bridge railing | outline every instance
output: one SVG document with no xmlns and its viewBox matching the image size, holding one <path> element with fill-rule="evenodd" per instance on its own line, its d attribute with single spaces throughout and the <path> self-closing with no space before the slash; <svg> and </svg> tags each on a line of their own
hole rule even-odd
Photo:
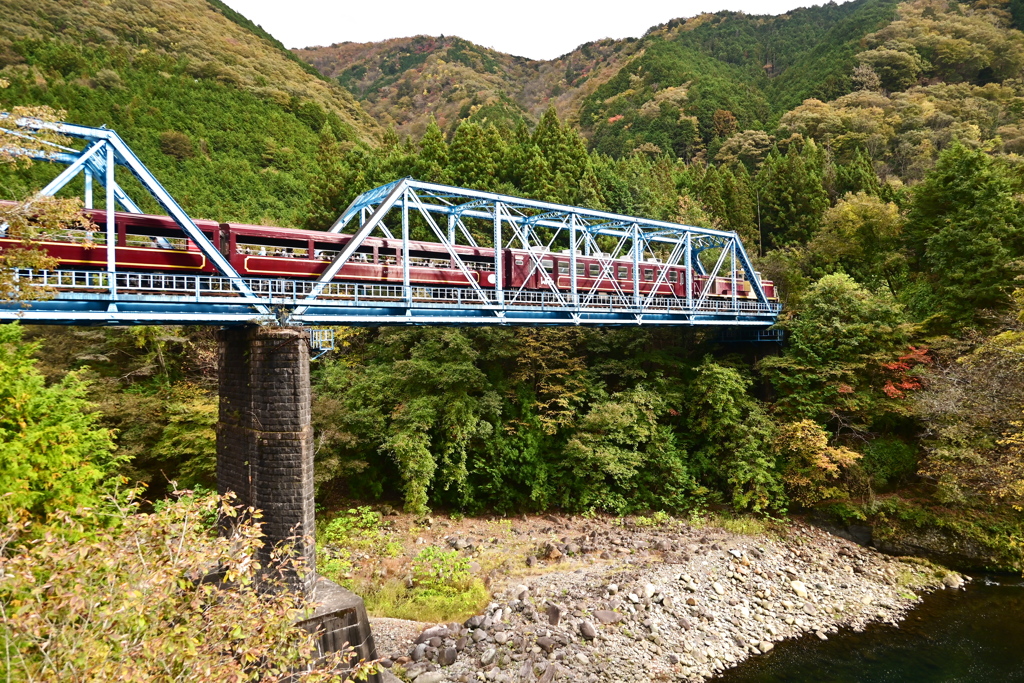
<svg viewBox="0 0 1024 683">
<path fill-rule="evenodd" d="M 780 304 L 730 298 L 691 300 L 675 296 L 635 297 L 631 295 L 591 293 L 576 304 L 563 293 L 547 291 L 522 291 L 500 302 L 496 291 L 470 288 L 331 282 L 321 290 L 316 306 L 321 307 L 381 306 L 400 307 L 432 305 L 471 309 L 601 311 L 631 313 L 660 313 L 774 316 L 779 312 Z M 136 272 L 115 272 L 84 270 L 61 270 L 47 271 L 19 270 L 16 277 L 21 286 L 46 288 L 68 296 L 90 294 L 107 299 L 114 291 L 116 299 L 125 300 L 140 298 L 181 300 L 186 298 L 196 302 L 215 303 L 243 303 L 230 277 Z M 243 278 L 246 285 L 264 305 L 293 307 L 301 304 L 317 284 L 313 281 L 270 278 Z"/>
</svg>

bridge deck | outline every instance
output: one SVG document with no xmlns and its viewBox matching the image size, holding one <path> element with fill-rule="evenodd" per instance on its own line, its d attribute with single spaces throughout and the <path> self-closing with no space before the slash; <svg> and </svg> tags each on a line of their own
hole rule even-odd
<svg viewBox="0 0 1024 683">
<path fill-rule="evenodd" d="M 779 304 L 707 298 L 699 303 L 676 297 L 645 298 L 639 306 L 635 297 L 595 293 L 582 297 L 577 305 L 553 292 L 534 291 L 508 292 L 502 303 L 495 291 L 466 288 L 343 283 L 329 283 L 311 307 L 306 299 L 316 283 L 309 280 L 244 278 L 247 285 L 259 298 L 255 301 L 244 298 L 228 277 L 156 273 L 61 270 L 44 272 L 22 271 L 18 274 L 24 288 L 37 287 L 52 294 L 52 298 L 0 305 L 0 319 L 42 323 L 64 322 L 78 324 L 238 324 L 273 321 L 286 315 L 292 323 L 312 325 L 399 325 L 418 324 L 495 325 L 700 325 L 765 327 L 773 324 L 779 312 Z M 266 306 L 272 314 L 261 314 L 255 306 Z M 294 314 L 298 307 L 306 308 L 301 314 Z"/>
</svg>

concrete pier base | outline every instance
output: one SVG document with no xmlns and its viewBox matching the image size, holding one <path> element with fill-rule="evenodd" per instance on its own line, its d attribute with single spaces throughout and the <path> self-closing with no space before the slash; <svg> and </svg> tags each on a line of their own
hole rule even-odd
<svg viewBox="0 0 1024 683">
<path fill-rule="evenodd" d="M 316 610 L 311 617 L 298 623 L 311 632 L 320 632 L 318 646 L 320 654 L 339 651 L 348 644 L 355 648 L 361 659 L 376 659 L 376 653 L 367 613 L 362 599 L 349 591 L 322 577 L 314 583 L 312 600 L 316 606 Z"/>
<path fill-rule="evenodd" d="M 260 509 L 266 542 L 260 559 L 265 563 L 270 559 L 271 549 L 281 544 L 291 544 L 293 552 L 304 560 L 306 571 L 289 579 L 317 605 L 313 616 L 300 622 L 305 627 L 319 631 L 321 653 L 339 651 L 346 642 L 356 648 L 361 659 L 377 658 L 363 599 L 316 574 L 314 532 L 313 441 L 308 333 L 300 328 L 252 327 L 226 329 L 219 333 L 219 378 L 220 404 L 217 431 L 217 472 L 219 493 L 234 492 L 239 506 Z"/>
</svg>

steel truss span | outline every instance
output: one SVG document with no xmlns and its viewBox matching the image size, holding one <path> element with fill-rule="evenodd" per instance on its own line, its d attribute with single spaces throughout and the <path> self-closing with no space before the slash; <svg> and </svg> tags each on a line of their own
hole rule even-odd
<svg viewBox="0 0 1024 683">
<path fill-rule="evenodd" d="M 16 302 L 0 307 L 0 320 L 19 320 L 34 323 L 103 324 L 238 324 L 285 320 L 290 324 L 315 325 L 390 325 L 403 324 L 494 325 L 496 311 L 504 312 L 501 323 L 519 325 L 624 325 L 649 324 L 672 325 L 765 326 L 764 316 L 773 315 L 774 306 L 748 300 L 738 301 L 735 307 L 728 300 L 709 299 L 689 306 L 683 298 L 668 296 L 650 297 L 638 321 L 631 297 L 614 296 L 598 297 L 582 306 L 566 307 L 564 298 L 549 292 L 530 292 L 499 306 L 499 292 L 455 287 L 415 286 L 409 298 L 403 286 L 333 282 L 323 287 L 313 307 L 306 304 L 316 285 L 311 280 L 245 279 L 245 283 L 271 312 L 268 316 L 255 315 L 246 301 L 238 296 L 228 277 L 135 272 L 108 272 L 91 270 L 17 271 L 22 287 L 38 287 L 57 292 L 53 299 L 35 301 L 26 307 Z M 119 293 L 115 301 L 109 297 L 111 288 Z M 300 306 L 307 308 L 302 314 L 295 313 Z"/>
<path fill-rule="evenodd" d="M 235 324 L 274 322 L 296 325 L 666 325 L 765 328 L 775 323 L 780 310 L 772 285 L 755 272 L 737 234 L 405 179 L 372 189 L 356 198 L 327 233 L 192 221 L 112 130 L 20 120 L 20 136 L 45 127 L 87 142 L 84 150 L 27 151 L 36 157 L 69 165 L 41 194 L 55 194 L 78 173 L 86 174 L 86 205 L 91 209 L 91 180 L 97 177 L 107 190 L 106 211 L 93 210 L 93 220 L 104 225 L 103 234 L 45 236 L 39 244 L 60 260 L 59 270 L 17 272 L 22 301 L 0 306 L 0 319 L 53 324 Z M 168 215 L 146 217 L 115 181 L 114 169 L 127 167 Z M 18 153 L 16 143 L 3 148 Z M 114 212 L 118 202 L 127 213 Z"/>
</svg>

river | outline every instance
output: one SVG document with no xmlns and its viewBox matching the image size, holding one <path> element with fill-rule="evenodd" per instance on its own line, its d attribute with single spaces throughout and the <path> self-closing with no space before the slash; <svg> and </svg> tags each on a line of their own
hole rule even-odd
<svg viewBox="0 0 1024 683">
<path fill-rule="evenodd" d="M 860 633 L 844 630 L 823 641 L 812 635 L 778 644 L 770 654 L 749 659 L 713 680 L 722 683 L 1024 683 L 1024 581 L 1014 576 L 976 575 L 966 590 L 941 590 L 927 596 L 898 626 L 872 625 Z"/>
</svg>

